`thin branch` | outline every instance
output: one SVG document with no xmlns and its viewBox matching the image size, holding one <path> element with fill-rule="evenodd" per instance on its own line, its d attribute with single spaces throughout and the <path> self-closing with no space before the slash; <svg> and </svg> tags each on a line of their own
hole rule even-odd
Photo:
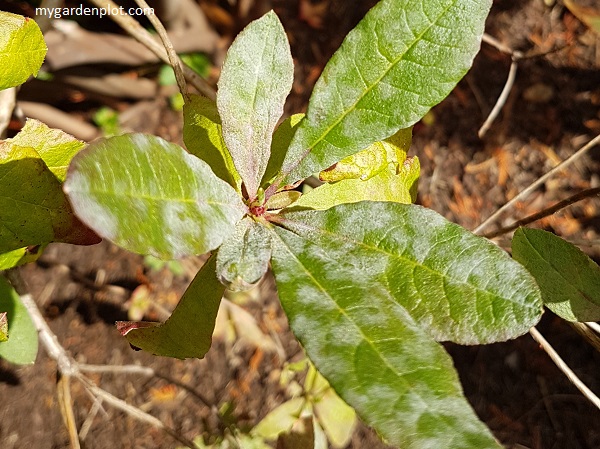
<svg viewBox="0 0 600 449">
<path fill-rule="evenodd" d="M 69 437 L 72 449 L 80 449 L 81 447 L 79 436 L 78 434 L 71 396 L 70 377 L 68 376 L 60 375 L 58 382 L 57 390 L 58 396 L 58 401 L 65 425 L 68 429 Z"/>
<path fill-rule="evenodd" d="M 483 235 L 485 237 L 490 239 L 510 232 L 516 229 L 551 215 L 562 209 L 582 200 L 596 195 L 600 195 L 600 187 L 597 188 L 587 189 L 569 197 L 559 202 L 552 206 L 517 221 L 510 225 Z"/>
<path fill-rule="evenodd" d="M 60 344 L 56 336 L 52 331 L 46 322 L 33 298 L 28 294 L 20 296 L 21 301 L 28 312 L 38 332 L 40 340 L 46 351 L 51 358 L 57 362 L 58 369 L 63 376 L 70 376 L 75 377 L 80 375 L 77 363 L 69 356 L 64 348 Z"/>
<path fill-rule="evenodd" d="M 79 367 L 82 372 L 101 373 L 126 374 L 137 374 L 149 377 L 155 376 L 155 372 L 152 368 L 138 365 L 101 365 L 79 364 Z"/>
<path fill-rule="evenodd" d="M 165 28 L 162 23 L 155 14 L 148 14 L 147 17 L 158 33 L 161 39 L 168 56 L 169 62 L 174 71 L 177 84 L 181 93 L 186 100 L 187 103 L 189 100 L 185 79 L 183 73 L 183 65 L 181 60 L 177 55 Z M 145 0 L 135 0 L 136 3 L 142 8 L 146 10 L 151 8 Z"/>
<path fill-rule="evenodd" d="M 577 376 L 568 366 L 549 343 L 545 339 L 534 326 L 529 331 L 534 340 L 538 342 L 543 350 L 547 353 L 556 365 L 579 390 L 587 398 L 600 410 L 600 398 L 593 393 Z"/>
<path fill-rule="evenodd" d="M 499 217 L 501 213 L 511 207 L 517 202 L 528 196 L 533 191 L 546 182 L 546 180 L 555 174 L 566 168 L 583 156 L 588 151 L 595 146 L 600 143 L 600 135 L 597 136 L 581 148 L 571 156 L 552 169 L 543 176 L 539 178 L 500 208 L 485 220 L 477 227 L 472 231 L 476 234 L 481 234 L 482 230 Z"/>
<path fill-rule="evenodd" d="M 139 420 L 150 424 L 160 429 L 191 449 L 197 449 L 196 445 L 191 441 L 180 435 L 174 430 L 167 426 L 158 419 L 114 396 L 93 384 L 88 378 L 83 375 L 77 362 L 69 356 L 67 352 L 60 344 L 56 336 L 49 327 L 32 297 L 28 294 L 20 294 L 21 301 L 28 312 L 39 334 L 40 341 L 51 358 L 56 361 L 59 372 L 67 381 L 71 378 L 75 378 L 84 384 L 93 395 L 134 417 Z M 23 291 L 23 283 L 17 271 L 10 270 L 5 273 L 17 290 Z"/>
<path fill-rule="evenodd" d="M 94 398 L 92 406 L 85 420 L 81 426 L 79 433 L 79 439 L 83 442 L 87 437 L 88 433 L 91 428 L 93 421 L 102 407 L 101 402 L 98 398 Z"/>
<path fill-rule="evenodd" d="M 600 335 L 596 334 L 591 328 L 584 323 L 576 322 L 569 322 L 570 325 L 592 346 L 596 349 L 596 351 L 600 352 Z"/>
<path fill-rule="evenodd" d="M 185 390 L 194 396 L 208 408 L 213 409 L 214 407 L 207 398 L 205 398 L 202 394 L 192 387 L 169 376 L 156 372 L 153 368 L 136 365 L 97 365 L 79 364 L 80 370 L 84 372 L 105 373 L 130 374 L 136 374 L 148 377 L 155 377 L 164 380 Z"/>
<path fill-rule="evenodd" d="M 157 418 L 143 411 L 136 407 L 131 405 L 119 398 L 98 387 L 84 376 L 78 376 L 77 379 L 84 384 L 93 395 L 97 397 L 139 421 L 149 424 L 163 431 L 171 436 L 178 441 L 191 449 L 197 449 L 198 447 L 190 440 L 180 435 Z"/>
<path fill-rule="evenodd" d="M 587 322 L 584 324 L 598 334 L 600 334 L 600 326 L 598 323 L 594 322 Z"/>
<path fill-rule="evenodd" d="M 137 40 L 144 45 L 156 55 L 164 62 L 169 64 L 169 58 L 164 47 L 160 45 L 150 33 L 146 30 L 133 18 L 126 14 L 111 14 L 110 18 Z M 185 77 L 200 93 L 213 100 L 217 97 L 214 88 L 205 80 L 187 66 L 183 64 L 183 71 Z M 119 8 L 112 0 L 88 0 L 97 7 L 108 8 Z"/>
<path fill-rule="evenodd" d="M 517 68 L 518 65 L 517 60 L 513 59 L 509 71 L 505 85 L 497 101 L 489 115 L 479 130 L 478 133 L 479 138 L 483 138 L 502 109 L 507 100 L 516 78 Z"/>
<path fill-rule="evenodd" d="M 519 51 L 515 51 L 506 45 L 502 43 L 492 36 L 486 33 L 485 32 L 482 38 L 482 41 L 494 47 L 501 52 L 508 54 L 515 60 L 521 59 L 523 57 L 523 53 Z"/>
</svg>

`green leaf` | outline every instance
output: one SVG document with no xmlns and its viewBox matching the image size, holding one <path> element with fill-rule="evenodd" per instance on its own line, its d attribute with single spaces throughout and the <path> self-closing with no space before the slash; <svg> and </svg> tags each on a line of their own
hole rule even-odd
<svg viewBox="0 0 600 449">
<path fill-rule="evenodd" d="M 61 184 L 33 148 L 17 146 L 7 140 L 0 143 L 0 254 L 30 246 L 41 245 L 55 241 L 84 244 L 98 243 L 99 239 L 79 222 L 73 214 L 67 199 L 61 189 Z"/>
<path fill-rule="evenodd" d="M 8 322 L 8 340 L 0 343 L 0 357 L 12 363 L 19 364 L 33 364 L 36 358 L 38 349 L 38 333 L 27 311 L 23 305 L 18 294 L 4 278 L 0 275 L 0 312 L 7 312 Z"/>
<path fill-rule="evenodd" d="M 221 121 L 215 102 L 205 97 L 190 95 L 190 102 L 184 103 L 184 117 L 183 138 L 188 151 L 206 162 L 217 176 L 227 182 L 239 192 L 241 192 L 241 179 L 234 166 L 233 161 L 223 139 Z"/>
<path fill-rule="evenodd" d="M 29 18 L 6 12 L 0 10 L 0 90 L 23 84 L 30 76 L 38 73 L 44 59 L 47 50 L 42 33 L 35 21 Z"/>
<path fill-rule="evenodd" d="M 376 286 L 389 292 L 397 303 L 406 308 L 410 315 L 438 341 L 451 341 L 463 344 L 481 344 L 507 340 L 526 333 L 541 317 L 542 309 L 540 292 L 534 280 L 528 272 L 494 244 L 446 220 L 434 211 L 419 206 L 394 203 L 363 202 L 338 206 L 324 211 L 283 212 L 271 219 L 291 231 L 310 240 L 314 244 L 324 246 L 320 251 L 330 259 L 358 269 L 364 274 L 354 282 L 367 282 L 372 288 Z"/>
<path fill-rule="evenodd" d="M 148 254 L 167 259 L 199 254 L 215 249 L 234 231 L 235 225 L 243 216 L 246 209 L 241 199 L 230 185 L 216 177 L 207 164 L 176 145 L 154 136 L 139 134 L 128 134 L 95 141 L 75 156 L 71 164 L 64 187 L 76 213 L 83 221 L 100 235 L 133 252 Z"/>
<path fill-rule="evenodd" d="M 271 11 L 245 28 L 237 37 L 228 51 L 218 84 L 217 103 L 223 126 L 223 136 L 240 175 L 243 180 L 250 199 L 254 199 L 268 164 L 273 131 L 283 112 L 284 102 L 292 87 L 294 69 L 288 41 L 284 29 L 275 13 Z"/>
<path fill-rule="evenodd" d="M 294 190 L 289 190 L 287 191 L 282 191 L 276 193 L 267 200 L 264 206 L 267 210 L 275 210 L 282 209 L 291 205 L 295 202 L 303 195 L 299 192 Z"/>
<path fill-rule="evenodd" d="M 40 246 L 36 246 L 20 248 L 15 250 L 0 254 L 0 270 L 6 270 L 35 261 L 42 255 L 45 245 Z"/>
<path fill-rule="evenodd" d="M 340 48 L 329 61 L 316 85 L 310 100 L 306 117 L 295 134 L 283 164 L 280 183 L 291 184 L 325 168 L 342 159 L 392 135 L 400 129 L 409 127 L 425 115 L 428 110 L 445 98 L 470 67 L 474 56 L 478 52 L 486 18 L 492 1 L 446 0 L 419 2 L 407 0 L 381 0 L 347 36 Z"/>
<path fill-rule="evenodd" d="M 217 263 L 217 275 L 220 281 L 229 289 L 233 291 L 248 290 L 259 281 L 267 270 L 271 254 L 270 241 L 270 235 L 262 224 L 256 222 L 249 216 L 237 223 L 235 232 L 226 239 L 218 250 Z"/>
<path fill-rule="evenodd" d="M 34 119 L 28 119 L 25 125 L 19 133 L 12 139 L 6 141 L 18 146 L 33 148 L 38 154 L 58 180 L 62 182 L 65 180 L 68 166 L 75 154 L 81 150 L 86 144 L 61 130 L 49 128 L 47 125 Z"/>
<path fill-rule="evenodd" d="M 102 135 L 106 137 L 122 134 L 124 134 L 119 123 L 119 113 L 111 108 L 106 106 L 102 106 L 93 114 L 92 119 L 95 125 L 99 127 L 102 132 Z"/>
<path fill-rule="evenodd" d="M 412 128 L 408 128 L 399 131 L 393 136 L 383 141 L 373 143 L 366 149 L 347 157 L 320 173 L 318 178 L 329 183 L 319 186 L 301 197 L 294 206 L 301 208 L 308 208 L 318 210 L 324 210 L 340 204 L 356 203 L 362 201 L 385 201 L 403 203 L 407 204 L 415 201 L 417 193 L 417 183 L 420 172 L 420 164 L 417 156 L 407 159 L 406 155 L 412 140 Z"/>
<path fill-rule="evenodd" d="M 143 323 L 147 327 L 138 327 L 141 323 L 133 324 L 134 328 L 123 332 L 131 345 L 156 355 L 182 359 L 189 358 L 202 358 L 210 348 L 217 313 L 225 288 L 215 277 L 216 257 L 212 256 L 200 270 L 182 297 L 179 303 L 168 320 L 162 324 L 152 323 Z M 117 323 L 118 327 L 127 326 L 131 327 L 133 323 Z"/>
<path fill-rule="evenodd" d="M 348 179 L 358 179 L 365 181 L 371 178 L 390 166 L 390 170 L 397 175 L 399 164 L 402 164 L 406 159 L 408 151 L 412 142 L 412 127 L 398 131 L 394 136 L 382 141 L 373 143 L 367 148 L 359 152 L 345 158 L 319 173 L 319 180 L 330 183 Z"/>
<path fill-rule="evenodd" d="M 439 448 L 452 449 L 468 449 L 499 448 L 486 427 L 480 422 L 464 397 L 450 357 L 389 293 L 377 274 L 385 271 L 387 256 L 381 253 L 373 255 L 366 245 L 353 241 L 353 236 L 338 235 L 339 229 L 324 230 L 318 225 L 335 223 L 334 213 L 356 211 L 351 215 L 360 229 L 365 221 L 359 208 L 367 202 L 351 206 L 342 206 L 319 213 L 294 213 L 295 222 L 284 221 L 295 229 L 291 232 L 277 227 L 273 227 L 273 267 L 280 299 L 292 329 L 316 366 L 342 398 L 354 408 L 367 425 L 373 426 L 388 443 L 407 449 Z M 379 213 L 389 214 L 390 206 L 372 203 L 371 216 L 379 218 Z M 376 227 L 368 242 L 374 245 L 386 235 L 382 228 Z M 316 227 L 302 219 L 310 217 L 315 220 Z"/>
<path fill-rule="evenodd" d="M 557 315 L 569 321 L 600 321 L 600 267 L 578 248 L 551 233 L 542 230 L 521 228 L 515 232 L 512 243 L 513 258 L 524 265 L 535 278 L 541 290 L 544 304 Z"/>
<path fill-rule="evenodd" d="M 345 158 L 320 173 L 318 178 L 322 181 L 330 183 L 350 179 L 358 179 L 362 181 L 366 181 L 387 168 L 388 162 L 386 152 L 383 142 L 376 142 L 366 149 Z"/>
<path fill-rule="evenodd" d="M 299 113 L 291 116 L 286 119 L 278 126 L 273 135 L 271 146 L 271 154 L 261 185 L 265 185 L 271 183 L 279 172 L 285 158 L 288 148 L 293 137 L 305 114 Z"/>
<path fill-rule="evenodd" d="M 196 73 L 200 76 L 204 78 L 208 77 L 210 73 L 211 64 L 211 60 L 206 54 L 200 53 L 190 53 L 181 55 L 181 60 Z"/>
</svg>

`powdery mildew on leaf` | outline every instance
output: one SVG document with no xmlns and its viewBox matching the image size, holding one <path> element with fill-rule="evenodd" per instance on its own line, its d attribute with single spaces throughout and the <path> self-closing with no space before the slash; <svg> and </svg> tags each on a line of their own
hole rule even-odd
<svg viewBox="0 0 600 449">
<path fill-rule="evenodd" d="M 438 341 L 448 340 L 464 344 L 480 344 L 506 340 L 524 334 L 541 317 L 541 298 L 536 283 L 526 270 L 495 245 L 446 220 L 437 213 L 419 206 L 390 203 L 363 202 L 335 207 L 326 211 L 291 212 L 282 214 L 281 225 L 323 248 L 319 249 L 322 258 L 337 260 L 342 269 L 345 265 L 359 267 L 356 281 L 385 287 L 400 304 Z"/>
<path fill-rule="evenodd" d="M 275 13 L 271 11 L 261 18 L 248 25 L 237 37 L 228 51 L 218 84 L 217 104 L 222 123 L 223 136 L 236 168 L 245 184 L 250 200 L 255 197 L 261 180 L 268 165 L 273 131 L 282 114 L 285 100 L 291 89 L 293 80 L 293 63 L 285 31 Z"/>
<path fill-rule="evenodd" d="M 444 0 L 421 2 L 406 0 L 381 0 L 348 35 L 340 48 L 329 61 L 316 85 L 310 100 L 306 117 L 296 133 L 282 167 L 281 184 L 290 184 L 328 167 L 338 161 L 365 148 L 373 142 L 382 140 L 415 123 L 433 106 L 445 98 L 470 67 L 479 47 L 491 0 Z"/>
<path fill-rule="evenodd" d="M 140 134 L 131 134 L 95 141 L 73 159 L 64 188 L 72 202 L 75 211 L 82 221 L 99 234 L 132 251 L 170 259 L 207 252 L 219 246 L 225 237 L 233 231 L 236 222 L 242 218 L 246 209 L 240 197 L 231 186 L 214 175 L 207 164 L 176 145 L 167 142 L 157 137 Z"/>
<path fill-rule="evenodd" d="M 412 318 L 407 312 L 368 271 L 363 263 L 353 263 L 355 254 L 345 252 L 351 247 L 338 238 L 333 244 L 325 244 L 319 233 L 292 231 L 275 227 L 273 233 L 273 267 L 279 295 L 292 329 L 305 348 L 310 358 L 344 400 L 354 407 L 365 422 L 375 427 L 388 442 L 399 447 L 417 449 L 430 448 L 467 449 L 500 448 L 483 424 L 479 421 L 462 395 L 461 387 L 448 355 Z M 367 255 L 368 263 L 375 263 L 374 270 L 385 268 L 385 262 L 378 265 L 377 260 L 383 258 Z"/>
</svg>

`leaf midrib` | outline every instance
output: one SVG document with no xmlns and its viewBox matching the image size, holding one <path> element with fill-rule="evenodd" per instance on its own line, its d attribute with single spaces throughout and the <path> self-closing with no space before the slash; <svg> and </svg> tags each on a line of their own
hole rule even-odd
<svg viewBox="0 0 600 449">
<path fill-rule="evenodd" d="M 302 268 L 306 274 L 326 297 L 333 303 L 334 303 L 340 314 L 344 315 L 353 325 L 361 336 L 361 338 L 369 344 L 381 358 L 385 365 L 393 371 L 399 378 L 403 380 L 406 385 L 413 386 L 410 382 L 403 377 L 408 374 L 412 374 L 425 369 L 440 371 L 438 367 L 431 366 L 425 367 L 402 373 L 398 372 L 394 366 L 390 364 L 377 348 L 375 345 L 379 340 L 375 341 L 368 337 L 367 336 L 359 325 L 350 317 L 345 309 L 341 307 L 338 303 L 312 274 L 298 257 L 293 253 L 291 249 L 276 232 L 272 231 L 286 249 L 290 255 Z M 389 295 L 381 298 L 391 303 L 393 307 L 403 307 L 395 301 Z M 293 231 L 285 230 L 291 232 Z"/>
<path fill-rule="evenodd" d="M 397 370 L 380 351 L 373 340 L 367 337 L 363 331 L 355 321 L 347 314 L 346 309 L 342 308 L 337 302 L 314 277 L 304 264 L 301 262 L 277 233 L 271 230 L 271 231 L 279 240 L 291 256 L 302 268 L 306 274 L 326 297 L 337 307 L 339 313 L 343 314 L 346 318 L 355 328 L 363 340 L 366 341 L 373 350 L 380 358 L 384 364 L 405 386 L 414 387 L 404 376 L 424 370 L 431 371 L 443 371 L 438 367 L 429 366 L 402 373 Z M 409 390 L 417 394 L 422 403 L 427 410 L 431 410 L 430 404 L 416 389 L 408 388 L 407 391 Z M 385 296 L 381 299 L 391 302 L 392 306 L 404 308 L 390 296 Z M 450 423 L 444 415 L 437 414 L 438 418 L 443 421 L 450 427 Z M 450 397 L 456 397 L 456 394 L 451 394 Z M 287 230 L 289 233 L 294 231 Z"/>
<path fill-rule="evenodd" d="M 217 201 L 199 198 L 184 198 L 162 197 L 156 197 L 148 195 L 144 195 L 134 194 L 130 192 L 116 192 L 94 189 L 90 189 L 85 191 L 79 191 L 79 193 L 88 193 L 86 194 L 97 195 L 112 196 L 117 198 L 122 197 L 158 202 L 175 202 L 196 205 L 201 202 L 212 205 L 236 207 L 235 203 L 229 202 L 219 202 Z M 70 194 L 78 193 L 77 191 L 69 191 Z"/>
<path fill-rule="evenodd" d="M 367 94 L 371 92 L 387 75 L 395 66 L 401 62 L 404 58 L 414 47 L 430 29 L 432 29 L 445 14 L 456 4 L 456 0 L 449 4 L 447 8 L 443 9 L 439 16 L 425 28 L 423 32 L 418 35 L 406 50 L 390 63 L 388 67 L 379 78 L 369 86 L 364 91 L 352 105 L 344 111 L 336 121 L 330 126 L 306 149 L 302 155 L 292 167 L 281 175 L 283 180 L 298 167 L 319 143 L 325 139 L 330 132 L 334 129 L 351 113 Z M 296 136 L 295 134 L 294 141 Z"/>
<path fill-rule="evenodd" d="M 368 245 L 366 243 L 349 238 L 332 232 L 325 229 L 314 227 L 302 222 L 291 220 L 284 217 L 277 221 L 285 225 L 286 221 L 295 225 L 317 232 L 334 239 L 358 245 L 363 247 L 369 250 L 384 254 L 388 257 L 407 262 L 415 267 L 419 266 L 432 273 L 441 276 L 443 279 L 450 280 L 461 286 L 466 286 L 478 292 L 499 297 L 519 306 L 526 306 L 529 305 L 516 302 L 511 298 L 507 298 L 485 290 L 467 282 L 457 280 L 447 275 L 434 270 L 428 266 L 424 265 L 405 257 L 401 254 L 395 254 L 387 252 L 380 248 Z M 295 232 L 289 228 L 290 232 Z M 533 310 L 535 307 L 529 307 Z"/>
</svg>

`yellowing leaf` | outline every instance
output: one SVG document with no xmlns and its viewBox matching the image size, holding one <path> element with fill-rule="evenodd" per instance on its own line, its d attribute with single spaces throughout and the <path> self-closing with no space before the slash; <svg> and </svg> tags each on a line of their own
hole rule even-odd
<svg viewBox="0 0 600 449">
<path fill-rule="evenodd" d="M 398 174 L 392 172 L 387 168 L 376 175 L 365 181 L 358 179 L 345 179 L 332 184 L 324 184 L 307 193 L 294 203 L 293 207 L 324 210 L 340 204 L 356 203 L 363 201 L 378 201 L 408 204 L 416 200 L 416 188 L 420 170 L 420 165 L 417 156 L 406 160 L 401 166 Z"/>
<path fill-rule="evenodd" d="M 33 148 L 45 163 L 50 170 L 62 183 L 65 179 L 68 166 L 75 154 L 85 147 L 86 143 L 77 139 L 61 130 L 51 128 L 41 122 L 34 119 L 28 119 L 25 125 L 19 133 L 13 138 L 6 140 L 14 145 Z"/>
<path fill-rule="evenodd" d="M 47 50 L 42 33 L 35 21 L 29 18 L 6 12 L 0 10 L 0 90 L 20 85 L 26 81 L 30 76 L 38 73 L 44 59 Z"/>
<path fill-rule="evenodd" d="M 412 127 L 398 131 L 394 136 L 385 140 L 374 143 L 364 150 L 343 159 L 324 171 L 321 171 L 319 175 L 320 180 L 329 183 L 347 179 L 359 179 L 363 181 L 368 180 L 392 164 L 391 170 L 396 170 L 398 164 L 403 163 L 412 140 Z"/>
</svg>

